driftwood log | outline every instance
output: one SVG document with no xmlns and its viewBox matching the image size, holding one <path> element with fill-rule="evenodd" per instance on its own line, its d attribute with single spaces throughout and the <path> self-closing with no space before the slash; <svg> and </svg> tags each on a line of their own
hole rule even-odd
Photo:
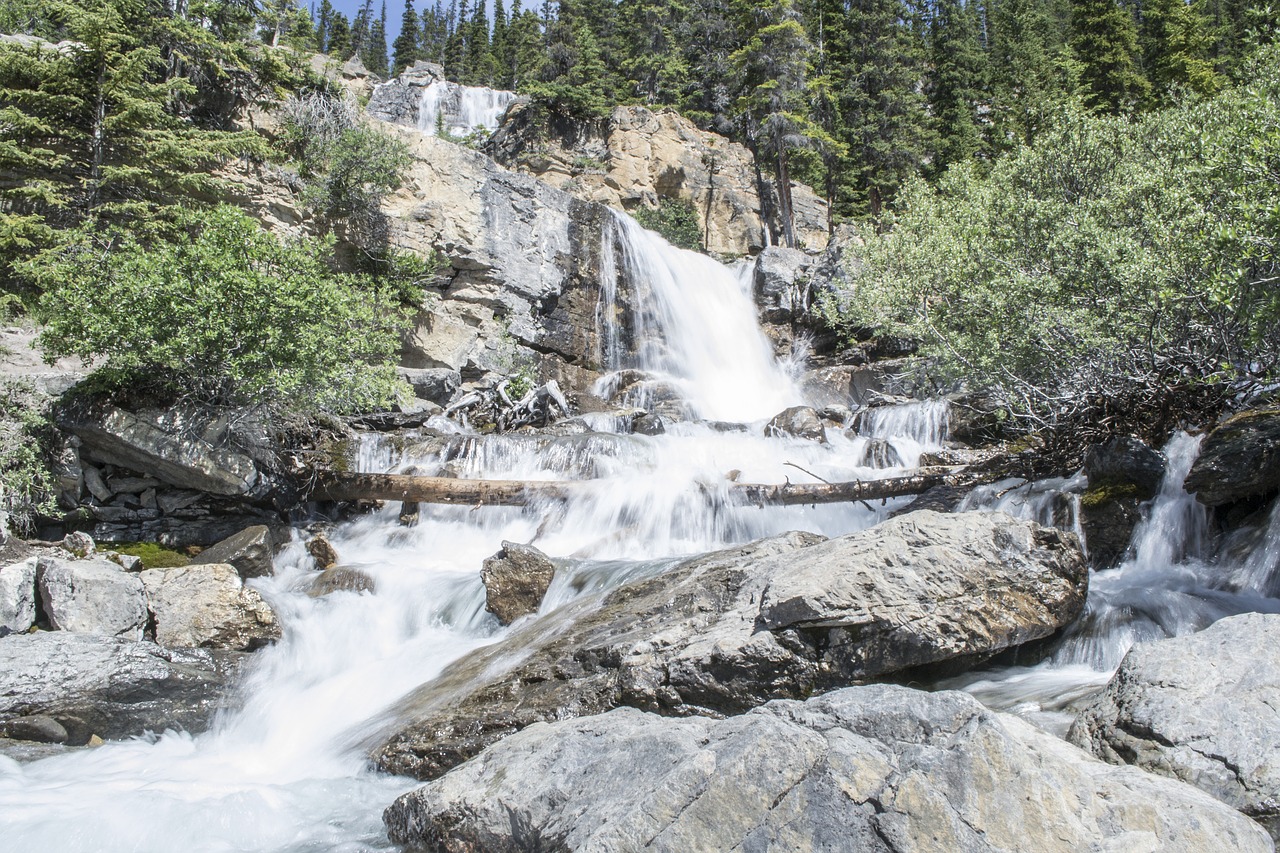
<svg viewBox="0 0 1280 853">
<path fill-rule="evenodd" d="M 398 474 L 363 474 L 324 472 L 318 478 L 317 487 L 312 493 L 313 499 L 345 501 L 375 500 L 482 506 L 521 506 L 541 500 L 564 500 L 583 494 L 593 487 L 593 481 L 471 480 Z M 802 484 L 756 484 L 728 483 L 728 492 L 737 502 L 748 505 L 807 505 L 872 500 L 919 494 L 938 485 L 968 485 L 980 483 L 987 478 L 967 474 L 964 468 L 943 466 L 914 469 L 897 477 L 834 483 Z"/>
</svg>

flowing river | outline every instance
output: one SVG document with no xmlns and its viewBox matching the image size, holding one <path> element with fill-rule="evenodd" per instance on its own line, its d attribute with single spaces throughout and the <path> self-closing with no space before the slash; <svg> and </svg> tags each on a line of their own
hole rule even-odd
<svg viewBox="0 0 1280 853">
<path fill-rule="evenodd" d="M 601 335 L 613 374 L 602 379 L 600 391 L 620 393 L 628 406 L 674 407 L 686 418 L 656 436 L 621 434 L 614 416 L 584 415 L 579 434 L 481 437 L 440 419 L 419 444 L 367 438 L 359 460 L 366 470 L 418 469 L 470 478 L 591 479 L 592 491 L 563 505 L 516 508 L 424 507 L 418 525 L 403 528 L 395 505 L 337 527 L 330 537 L 343 562 L 373 577 L 377 593 L 338 592 L 316 600 L 305 594 L 315 570 L 300 540 L 278 555 L 275 576 L 253 582 L 279 614 L 286 630 L 280 643 L 256 654 L 240 686 L 207 734 L 168 732 L 20 764 L 0 756 L 0 847 L 7 851 L 356 851 L 388 849 L 380 812 L 416 782 L 369 771 L 362 742 L 389 706 L 453 661 L 506 635 L 485 609 L 479 567 L 505 540 L 535 544 L 560 566 L 542 609 L 672 566 L 678 558 L 798 528 L 835 536 L 869 527 L 907 502 L 762 508 L 734 505 L 725 486 L 732 470 L 741 482 L 819 482 L 890 476 L 943 444 L 947 406 L 927 401 L 882 409 L 853 429 L 828 428 L 828 444 L 766 435 L 765 422 L 782 409 L 805 402 L 794 364 L 779 363 L 757 322 L 748 273 L 675 248 L 619 215 L 607 233 L 605 257 L 619 259 L 602 274 Z M 1065 703 L 1102 684 L 1134 640 L 1196 630 L 1231 612 L 1277 609 L 1275 565 L 1280 558 L 1280 512 L 1237 558 L 1213 559 L 1201 509 L 1180 488 L 1198 443 L 1180 435 L 1169 445 L 1170 473 L 1122 568 L 1095 576 L 1086 615 L 1043 663 L 980 672 L 954 682 L 990 704 L 1060 727 Z M 1074 524 L 1060 494 L 1080 484 L 1057 481 L 1039 484 L 1000 483 L 970 499 L 975 506 Z"/>
</svg>

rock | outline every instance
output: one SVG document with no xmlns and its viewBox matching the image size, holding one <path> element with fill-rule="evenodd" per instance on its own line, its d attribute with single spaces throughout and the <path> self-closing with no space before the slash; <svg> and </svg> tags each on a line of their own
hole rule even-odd
<svg viewBox="0 0 1280 853">
<path fill-rule="evenodd" d="M 168 728 L 199 732 L 208 724 L 241 659 L 236 654 L 203 650 L 180 651 L 163 649 L 152 643 L 61 632 L 44 632 L 5 638 L 0 644 L 0 727 L 17 718 L 41 715 L 53 718 L 67 731 L 70 744 L 85 744 L 94 733 L 106 738 L 123 738 Z"/>
<path fill-rule="evenodd" d="M 141 572 L 145 567 L 140 557 L 111 551 L 104 554 L 105 558 L 122 567 L 125 571 L 134 572 Z"/>
<path fill-rule="evenodd" d="M 1257 820 L 1280 840 L 1280 680 L 1280 615 L 1254 613 L 1222 619 L 1199 634 L 1134 645 L 1105 689 L 1080 712 L 1068 738 L 1111 763 L 1125 763 L 1193 784 Z"/>
<path fill-rule="evenodd" d="M 1134 530 L 1141 519 L 1140 500 L 1132 494 L 1104 489 L 1087 491 L 1082 497 L 1080 504 L 1080 523 L 1087 547 L 1090 566 L 1095 570 L 1103 570 L 1116 567 L 1127 555 Z"/>
<path fill-rule="evenodd" d="M 316 562 L 318 568 L 322 570 L 335 566 L 339 562 L 338 554 L 324 532 L 319 532 L 306 543 L 306 549 Z"/>
<path fill-rule="evenodd" d="M 771 699 L 799 697 L 932 664 L 977 659 L 1051 634 L 1081 613 L 1088 574 L 1074 536 L 995 513 L 942 514 L 921 512 L 888 521 L 872 529 L 825 542 L 811 534 L 793 533 L 689 560 L 656 577 L 628 583 L 606 594 L 585 597 L 529 622 L 502 640 L 454 664 L 393 709 L 394 731 L 373 753 L 382 769 L 423 778 L 434 777 L 506 735 L 537 721 L 595 714 L 623 704 L 674 716 L 737 714 Z"/>
<path fill-rule="evenodd" d="M 398 370 L 399 375 L 412 387 L 417 397 L 441 406 L 447 405 L 462 383 L 461 375 L 458 371 L 447 368 L 428 368 L 416 369 L 403 367 Z"/>
<path fill-rule="evenodd" d="M 367 107 L 367 113 L 382 120 L 414 128 L 428 134 L 437 133 L 437 120 L 441 123 L 445 132 L 456 137 L 465 137 L 476 131 L 489 130 L 475 113 L 475 106 L 481 104 L 492 107 L 495 112 L 504 109 L 517 99 L 516 93 L 487 87 L 465 86 L 445 79 L 443 67 L 434 63 L 418 61 L 394 79 L 375 88 Z M 436 116 L 421 114 L 424 90 L 432 85 Z"/>
<path fill-rule="evenodd" d="M 0 627 L 15 633 L 24 632 L 31 628 L 35 621 L 37 613 L 36 579 L 38 558 L 32 557 L 23 561 L 0 568 Z"/>
<path fill-rule="evenodd" d="M 67 730 L 55 719 L 46 715 L 31 715 L 12 719 L 3 724 L 0 730 L 4 737 L 33 742 L 63 744 L 70 738 Z"/>
<path fill-rule="evenodd" d="M 805 701 L 778 701 L 729 719 L 664 719 L 632 709 L 527 728 L 434 782 L 400 797 L 383 814 L 391 840 L 416 850 L 485 851 L 748 851 L 752 850 L 877 851 L 1024 851 L 1072 853 L 1083 850 L 1271 851 L 1266 834 L 1237 813 L 1192 788 L 1128 768 L 1110 767 L 1015 717 L 991 712 L 963 692 L 924 693 L 896 685 L 845 689 Z"/>
<path fill-rule="evenodd" d="M 435 63 L 416 61 L 412 66 L 404 70 L 400 75 L 384 84 L 376 87 L 366 109 L 369 114 L 384 121 L 416 128 L 423 90 L 428 86 L 446 80 L 443 67 Z"/>
<path fill-rule="evenodd" d="M 980 392 L 952 396 L 949 401 L 948 418 L 948 435 L 955 440 L 975 445 L 983 445 L 998 441 L 1006 435 L 1011 418 L 1007 405 L 996 395 Z"/>
<path fill-rule="evenodd" d="M 62 548 L 78 558 L 86 558 L 96 550 L 96 544 L 89 534 L 80 531 L 76 531 L 66 535 L 60 543 Z"/>
<path fill-rule="evenodd" d="M 1201 502 L 1209 506 L 1222 506 L 1248 497 L 1264 495 L 1280 488 L 1280 407 L 1245 411 L 1228 418 L 1211 431 L 1203 441 L 1200 454 L 1189 471 L 1183 487 Z"/>
<path fill-rule="evenodd" d="M 1102 444 L 1092 446 L 1086 451 L 1084 467 L 1090 490 L 1101 489 L 1124 490 L 1140 500 L 1147 500 L 1156 496 L 1163 480 L 1167 461 L 1163 454 L 1149 447 L 1138 439 L 1127 436 L 1117 436 Z"/>
<path fill-rule="evenodd" d="M 192 564 L 229 564 L 235 567 L 241 578 L 246 579 L 269 576 L 273 573 L 273 559 L 274 545 L 270 530 L 266 525 L 257 525 L 248 528 L 206 549 L 192 559 Z"/>
<path fill-rule="evenodd" d="M 503 541 L 501 550 L 484 561 L 481 572 L 481 579 L 486 589 L 486 609 L 497 617 L 501 624 L 508 625 L 523 616 L 537 612 L 555 574 L 555 565 L 544 553 L 534 547 Z"/>
<path fill-rule="evenodd" d="M 307 594 L 312 597 L 320 597 L 337 591 L 362 592 L 376 592 L 376 583 L 369 575 L 357 569 L 349 567 L 334 566 L 324 570 L 312 583 Z"/>
<path fill-rule="evenodd" d="M 84 486 L 94 498 L 102 502 L 108 501 L 113 497 L 113 493 L 107 485 L 99 470 L 92 466 L 84 466 L 83 471 Z"/>
<path fill-rule="evenodd" d="M 150 475 L 174 486 L 225 496 L 252 494 L 259 480 L 259 473 L 251 456 L 225 446 L 230 419 L 180 409 L 135 413 L 108 406 L 102 412 L 68 411 L 60 425 L 81 439 L 80 455 Z M 86 467 L 86 485 L 92 488 L 87 475 L 91 468 Z"/>
<path fill-rule="evenodd" d="M 810 256 L 798 250 L 773 246 L 764 248 L 756 258 L 753 276 L 753 292 L 763 320 L 772 323 L 789 323 L 797 320 L 808 311 L 810 294 L 806 274 L 811 264 Z"/>
<path fill-rule="evenodd" d="M 826 432 L 821 417 L 814 409 L 804 406 L 795 406 L 787 409 L 772 418 L 765 427 L 766 436 L 790 436 L 823 443 L 827 442 Z"/>
<path fill-rule="evenodd" d="M 250 651 L 279 639 L 281 628 L 275 614 L 255 589 L 245 587 L 236 567 L 225 564 L 192 564 L 187 566 L 143 571 L 139 576 L 146 589 L 148 607 L 154 621 L 156 642 L 167 648 L 208 648 L 239 651 Z"/>
<path fill-rule="evenodd" d="M 141 640 L 147 617 L 143 586 L 137 575 L 125 572 L 121 566 L 104 559 L 66 561 L 50 557 L 40 557 L 37 567 L 37 580 L 41 607 L 53 629 L 77 633 L 87 633 L 133 640 Z"/>
</svg>

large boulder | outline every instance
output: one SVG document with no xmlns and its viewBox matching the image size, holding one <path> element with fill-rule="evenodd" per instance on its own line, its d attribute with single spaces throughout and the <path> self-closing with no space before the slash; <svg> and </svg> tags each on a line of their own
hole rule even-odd
<svg viewBox="0 0 1280 853">
<path fill-rule="evenodd" d="M 508 625 L 522 616 L 536 613 L 554 577 L 556 565 L 542 552 L 531 546 L 504 541 L 499 552 L 483 561 L 481 578 L 486 590 L 486 609 L 497 617 L 501 624 Z"/>
<path fill-rule="evenodd" d="M 383 815 L 392 840 L 416 850 L 557 851 L 649 850 L 654 851 L 840 850 L 877 851 L 1025 851 L 1073 853 L 1080 850 L 1269 851 L 1272 843 L 1255 824 L 1195 789 L 1134 770 L 1108 766 L 1015 717 L 988 711 L 966 693 L 922 693 L 895 685 L 845 689 L 805 701 L 779 701 L 729 719 L 665 719 L 632 709 L 527 728 L 430 784 L 400 797 Z"/>
<path fill-rule="evenodd" d="M 821 417 L 817 411 L 807 406 L 795 406 L 787 409 L 774 416 L 765 427 L 765 434 L 771 436 L 789 436 L 823 443 L 827 442 L 825 427 Z"/>
<path fill-rule="evenodd" d="M 601 596 L 587 596 L 528 623 L 500 642 L 464 658 L 399 704 L 392 733 L 373 753 L 382 768 L 421 778 L 434 777 L 506 735 L 537 721 L 595 714 L 623 704 L 674 716 L 739 713 L 774 698 L 793 698 L 961 658 L 976 659 L 1048 635 L 1075 618 L 1084 604 L 1088 574 L 1075 537 L 1001 514 L 920 512 L 885 522 L 868 531 L 831 540 L 797 532 L 689 560 L 654 578 L 632 582 Z"/>
<path fill-rule="evenodd" d="M 201 650 L 181 651 L 164 649 L 152 643 L 62 632 L 43 632 L 0 639 L 0 727 L 14 720 L 41 715 L 52 718 L 67 731 L 69 743 L 83 744 L 94 734 L 104 738 L 123 738 L 168 728 L 199 732 L 206 727 L 237 668 L 239 655 Z"/>
<path fill-rule="evenodd" d="M 273 573 L 274 542 L 269 527 L 265 525 L 254 525 L 205 549 L 191 561 L 195 564 L 229 564 L 235 567 L 241 578 L 246 579 L 268 576 Z"/>
<path fill-rule="evenodd" d="M 250 651 L 280 638 L 281 628 L 275 614 L 256 590 L 245 586 L 235 567 L 227 564 L 193 564 L 188 566 L 143 571 L 138 575 L 146 590 L 147 604 L 154 622 L 156 643 L 169 648 L 191 648 L 202 647 L 227 650 Z"/>
<path fill-rule="evenodd" d="M 1158 494 L 1168 462 L 1164 455 L 1133 437 L 1117 436 L 1104 443 L 1090 447 L 1085 454 L 1084 470 L 1087 478 L 1087 490 L 1080 501 L 1080 522 L 1088 549 L 1090 564 L 1096 570 L 1112 568 L 1122 560 L 1128 551 L 1134 529 L 1141 518 L 1140 504 Z"/>
<path fill-rule="evenodd" d="M 12 632 L 25 632 L 35 623 L 37 612 L 36 579 L 38 558 L 31 557 L 20 562 L 0 568 L 0 626 Z"/>
<path fill-rule="evenodd" d="M 38 559 L 37 578 L 41 607 L 53 629 L 77 633 L 86 633 L 132 640 L 141 640 L 147 621 L 147 613 L 143 584 L 135 574 L 129 573 L 116 563 L 103 559 L 69 561 L 46 556 Z"/>
<path fill-rule="evenodd" d="M 1280 407 L 1244 411 L 1222 422 L 1204 439 L 1200 454 L 1189 471 L 1184 487 L 1201 502 L 1209 506 L 1222 506 L 1242 499 L 1264 495 L 1280 489 Z"/>
<path fill-rule="evenodd" d="M 802 318 L 809 308 L 809 289 L 807 273 L 812 261 L 809 255 L 798 250 L 781 247 L 767 247 L 756 258 L 753 274 L 753 293 L 763 319 L 771 323 L 789 323 Z"/>
<path fill-rule="evenodd" d="M 1129 764 L 1189 782 L 1259 821 L 1280 840 L 1280 615 L 1248 614 L 1221 620 L 1198 634 L 1134 646 L 1106 688 L 1080 712 L 1069 738 L 1108 762 Z"/>
</svg>

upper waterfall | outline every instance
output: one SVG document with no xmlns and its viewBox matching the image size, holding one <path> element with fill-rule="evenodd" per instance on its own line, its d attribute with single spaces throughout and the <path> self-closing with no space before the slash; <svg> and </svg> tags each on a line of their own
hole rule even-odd
<svg viewBox="0 0 1280 853">
<path fill-rule="evenodd" d="M 432 136 L 442 130 L 449 135 L 464 136 L 476 131 L 494 132 L 505 111 L 518 98 L 514 92 L 467 86 L 441 80 L 432 83 L 423 89 L 418 112 L 418 129 Z"/>
</svg>

